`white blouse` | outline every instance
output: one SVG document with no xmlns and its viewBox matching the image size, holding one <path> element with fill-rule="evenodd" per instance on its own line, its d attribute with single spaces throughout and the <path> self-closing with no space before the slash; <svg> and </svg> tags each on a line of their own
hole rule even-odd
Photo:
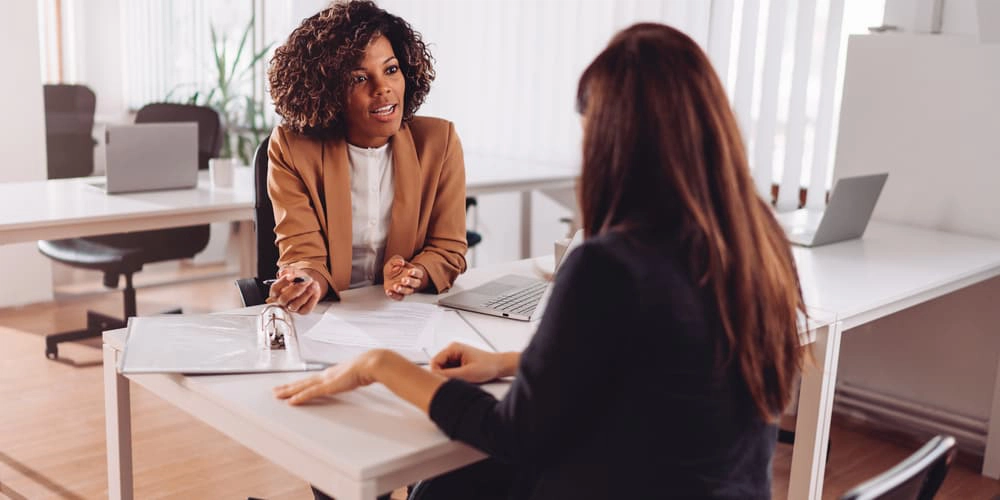
<svg viewBox="0 0 1000 500">
<path fill-rule="evenodd" d="M 382 281 L 382 269 L 394 195 L 391 142 L 379 148 L 363 148 L 348 144 L 348 152 L 351 174 L 352 236 L 352 264 L 350 288 L 368 286 Z"/>
</svg>

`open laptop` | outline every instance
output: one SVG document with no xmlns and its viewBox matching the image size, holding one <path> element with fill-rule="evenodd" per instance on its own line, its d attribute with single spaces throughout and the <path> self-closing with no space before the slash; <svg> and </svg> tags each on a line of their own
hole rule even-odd
<svg viewBox="0 0 1000 500">
<path fill-rule="evenodd" d="M 176 122 L 172 123 L 147 123 L 106 127 L 106 180 L 91 183 L 111 194 L 158 190 L 192 188 L 197 185 L 198 171 L 198 127 L 196 122 Z"/>
<path fill-rule="evenodd" d="M 775 214 L 784 229 L 791 243 L 802 246 L 811 247 L 858 238 L 863 235 L 888 176 L 887 172 L 879 174 L 841 178 L 836 182 L 828 204 L 824 210 L 812 209 L 803 209 Z"/>
<path fill-rule="evenodd" d="M 474 288 L 446 296 L 438 301 L 438 305 L 446 307 L 524 321 L 540 318 L 548 301 L 554 281 L 550 281 L 517 275 L 506 275 Z M 556 267 L 556 273 L 571 252 L 583 242 L 583 230 L 578 230 L 568 245 Z"/>
</svg>

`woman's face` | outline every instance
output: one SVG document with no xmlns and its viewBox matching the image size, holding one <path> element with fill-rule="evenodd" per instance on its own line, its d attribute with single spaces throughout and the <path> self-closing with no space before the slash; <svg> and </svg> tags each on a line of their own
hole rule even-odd
<svg viewBox="0 0 1000 500">
<path fill-rule="evenodd" d="M 351 71 L 347 100 L 346 121 L 348 142 L 358 147 L 381 147 L 400 129 L 404 103 L 405 81 L 392 47 L 386 37 L 378 36 L 369 44 L 356 68 Z"/>
</svg>

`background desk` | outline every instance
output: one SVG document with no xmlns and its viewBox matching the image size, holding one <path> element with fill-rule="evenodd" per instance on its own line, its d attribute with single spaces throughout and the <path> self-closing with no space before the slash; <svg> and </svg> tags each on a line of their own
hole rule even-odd
<svg viewBox="0 0 1000 500">
<path fill-rule="evenodd" d="M 533 211 L 532 202 L 532 191 L 553 191 L 572 192 L 579 173 L 579 166 L 564 165 L 552 163 L 540 163 L 523 160 L 467 155 L 466 166 L 467 195 L 472 196 L 508 192 L 520 192 L 520 259 L 531 258 L 532 224 Z M 575 194 L 553 198 L 561 204 L 565 204 L 564 199 L 572 200 L 570 211 L 575 212 Z M 551 235 L 554 240 L 559 235 Z"/>
<path fill-rule="evenodd" d="M 254 275 L 255 247 L 252 224 L 254 198 L 252 176 L 249 169 L 239 168 L 236 172 L 233 189 L 212 189 L 206 172 L 200 172 L 197 188 L 191 189 L 110 195 L 89 183 L 104 179 L 99 177 L 11 183 L 0 183 L 0 244 L 51 239 L 58 239 L 233 221 L 240 222 L 240 271 L 243 276 Z"/>
<path fill-rule="evenodd" d="M 249 168 L 237 168 L 233 188 L 212 189 L 206 172 L 199 172 L 198 187 L 193 189 L 110 195 L 89 183 L 103 179 L 99 177 L 26 182 L 0 183 L 0 244 L 78 237 L 233 221 L 240 223 L 240 276 L 255 275 L 255 257 L 256 247 L 253 235 L 254 199 L 252 172 Z M 577 174 L 575 170 L 553 165 L 528 164 L 495 159 L 471 160 L 473 167 L 467 171 L 467 193 L 471 195 L 505 192 L 520 192 L 522 199 L 521 229 L 523 257 L 527 257 L 530 247 L 531 223 L 531 192 L 535 190 L 571 188 Z"/>
<path fill-rule="evenodd" d="M 842 331 L 846 331 L 904 309 L 1000 275 L 1000 241 L 965 236 L 873 221 L 862 239 L 809 249 L 793 248 L 806 303 L 810 306 L 836 313 Z M 1000 473 L 1000 393 L 1000 380 L 995 379 L 984 382 L 993 384 L 993 407 L 985 453 L 983 473 L 996 479 Z M 839 350 L 839 335 L 829 342 L 823 356 L 817 348 L 818 369 L 825 372 L 830 381 L 835 382 Z M 832 409 L 834 387 L 830 386 L 820 406 L 826 413 Z M 802 471 L 797 471 L 793 460 L 791 488 L 801 488 Z M 822 484 L 823 467 L 813 466 L 811 484 Z M 825 440 L 829 425 L 829 416 L 819 437 Z M 810 498 L 819 498 L 820 490 L 810 490 Z M 806 495 L 790 495 L 790 498 L 806 498 Z M 814 457 L 815 465 L 822 464 L 818 457 Z"/>
</svg>

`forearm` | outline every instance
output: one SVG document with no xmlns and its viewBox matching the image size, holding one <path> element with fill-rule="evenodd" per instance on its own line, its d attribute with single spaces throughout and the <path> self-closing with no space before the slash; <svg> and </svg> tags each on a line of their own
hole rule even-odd
<svg viewBox="0 0 1000 500">
<path fill-rule="evenodd" d="M 372 371 L 374 381 L 382 384 L 395 394 L 422 410 L 425 414 L 429 413 L 430 403 L 438 389 L 446 380 L 444 377 L 430 372 L 418 366 L 394 352 L 385 350 L 379 353 L 375 360 Z"/>
<path fill-rule="evenodd" d="M 520 352 L 505 352 L 497 354 L 500 358 L 500 364 L 499 377 L 507 377 L 514 376 L 517 372 L 519 365 L 521 355 Z"/>
</svg>

